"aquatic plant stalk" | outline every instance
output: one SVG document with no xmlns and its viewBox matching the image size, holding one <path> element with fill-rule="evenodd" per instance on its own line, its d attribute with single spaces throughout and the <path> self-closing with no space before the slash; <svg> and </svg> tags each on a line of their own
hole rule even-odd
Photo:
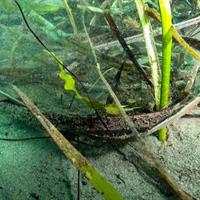
<svg viewBox="0 0 200 200">
<path fill-rule="evenodd" d="M 164 108 L 168 107 L 169 102 L 170 82 L 170 71 L 171 61 L 172 41 L 172 18 L 170 4 L 170 0 L 158 0 L 160 9 L 161 16 L 162 30 L 162 71 L 161 90 L 160 105 L 160 109 L 164 109 Z M 167 130 L 165 129 L 161 129 L 159 132 L 159 137 L 160 141 L 164 142 L 166 139 L 166 134 Z"/>
<path fill-rule="evenodd" d="M 153 86 L 153 85 L 151 81 L 148 77 L 145 71 L 140 65 L 137 60 L 135 55 L 133 54 L 131 50 L 127 44 L 125 40 L 122 36 L 121 33 L 118 28 L 111 15 L 107 12 L 106 13 L 105 11 L 104 16 L 110 27 L 113 33 L 116 37 L 123 48 L 123 49 L 126 53 L 129 58 L 134 65 L 134 66 L 138 71 L 141 75 L 142 77 L 146 82 L 150 88 L 151 90 Z"/>
<path fill-rule="evenodd" d="M 191 47 L 178 32 L 176 29 L 176 28 L 173 24 L 172 26 L 172 35 L 177 42 L 182 46 L 183 46 L 188 53 L 194 58 L 200 61 L 200 54 Z M 150 16 L 161 22 L 161 18 L 158 12 L 154 9 L 147 7 L 145 9 Z"/>
<path fill-rule="evenodd" d="M 64 154 L 80 172 L 84 174 L 85 176 L 100 194 L 101 193 L 104 198 L 104 199 L 109 200 L 123 200 L 123 198 L 107 180 L 97 172 L 97 171 L 85 157 L 75 148 L 74 147 L 56 128 L 40 111 L 29 99 L 20 89 L 15 86 L 13 86 L 13 88 L 20 97 L 26 106 L 32 113 L 42 125 L 58 146 Z"/>
<path fill-rule="evenodd" d="M 74 34 L 78 34 L 78 32 L 74 17 L 73 16 L 71 9 L 68 3 L 68 0 L 64 0 L 64 3 L 66 11 L 70 20 L 71 25 L 73 29 Z"/>
<path fill-rule="evenodd" d="M 151 76 L 153 81 L 154 93 L 155 102 L 156 106 L 156 110 L 159 110 L 160 106 L 160 84 L 161 74 L 159 61 L 154 39 L 153 32 L 149 18 L 149 17 L 146 13 L 144 7 L 145 9 L 144 1 L 142 0 L 135 0 L 136 5 L 140 20 L 143 30 L 144 37 L 147 51 L 150 65 L 151 67 Z"/>
<path fill-rule="evenodd" d="M 135 127 L 134 123 L 132 122 L 126 113 L 118 98 L 112 89 L 110 85 L 105 78 L 102 72 L 101 73 L 100 64 L 98 62 L 94 47 L 92 42 L 89 36 L 86 26 L 85 27 L 84 17 L 82 18 L 84 30 L 85 32 L 90 45 L 95 62 L 97 71 L 101 80 L 104 84 L 109 92 L 109 93 L 113 99 L 120 112 L 120 113 L 123 117 L 126 122 L 131 129 L 133 133 L 135 133 L 136 136 L 140 135 L 139 134 Z"/>
</svg>

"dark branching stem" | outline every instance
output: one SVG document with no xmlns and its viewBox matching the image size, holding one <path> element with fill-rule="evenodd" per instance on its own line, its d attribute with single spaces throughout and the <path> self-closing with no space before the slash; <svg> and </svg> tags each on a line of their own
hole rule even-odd
<svg viewBox="0 0 200 200">
<path fill-rule="evenodd" d="M 121 75 L 124 68 L 124 62 L 123 62 L 117 73 L 114 78 L 115 84 L 113 88 L 113 90 L 115 93 L 119 90 L 120 84 Z M 113 103 L 113 99 L 110 94 L 107 98 L 106 104 L 110 104 Z"/>
<path fill-rule="evenodd" d="M 104 15 L 111 29 L 121 45 L 128 56 L 129 58 L 132 62 L 136 68 L 141 74 L 142 75 L 144 80 L 148 83 L 148 86 L 149 84 L 151 88 L 153 88 L 153 84 L 152 83 L 148 78 L 145 71 L 143 69 L 139 64 L 136 59 L 135 56 L 130 49 L 127 44 L 125 40 L 122 36 L 119 30 L 112 17 L 109 13 L 105 13 Z"/>
<path fill-rule="evenodd" d="M 55 60 L 58 64 L 62 65 L 65 70 L 77 80 L 80 84 L 82 88 L 86 94 L 89 100 L 91 105 L 95 112 L 98 118 L 106 129 L 107 127 L 107 126 L 105 122 L 103 120 L 98 111 L 95 107 L 87 91 L 87 90 L 83 84 L 78 77 L 61 62 L 52 52 L 44 43 L 33 30 L 30 26 L 28 22 L 20 5 L 17 1 L 18 0 L 13 0 L 16 4 L 19 9 L 23 19 L 28 29 L 39 43 L 45 48 L 48 52 Z"/>
</svg>

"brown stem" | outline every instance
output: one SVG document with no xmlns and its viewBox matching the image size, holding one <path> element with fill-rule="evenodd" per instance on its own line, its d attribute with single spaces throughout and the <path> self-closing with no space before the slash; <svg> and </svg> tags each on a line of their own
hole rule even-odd
<svg viewBox="0 0 200 200">
<path fill-rule="evenodd" d="M 130 49 L 127 44 L 125 40 L 122 36 L 119 30 L 112 17 L 109 13 L 105 13 L 104 15 L 110 27 L 113 32 L 113 33 L 117 38 L 119 42 L 128 56 L 129 58 L 132 62 L 136 68 L 141 74 L 143 78 L 148 84 L 152 88 L 153 88 L 153 84 L 152 83 L 148 78 L 145 71 L 143 69 L 139 64 L 136 59 L 135 56 Z"/>
</svg>

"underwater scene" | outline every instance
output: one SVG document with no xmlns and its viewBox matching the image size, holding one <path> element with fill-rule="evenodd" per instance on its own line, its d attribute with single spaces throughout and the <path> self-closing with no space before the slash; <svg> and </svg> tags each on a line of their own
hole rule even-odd
<svg viewBox="0 0 200 200">
<path fill-rule="evenodd" d="M 0 200 L 155 200 L 200 200 L 200 61 L 200 0 L 48 0 L 0 0 L 0 7 L 0 118 Z"/>
</svg>

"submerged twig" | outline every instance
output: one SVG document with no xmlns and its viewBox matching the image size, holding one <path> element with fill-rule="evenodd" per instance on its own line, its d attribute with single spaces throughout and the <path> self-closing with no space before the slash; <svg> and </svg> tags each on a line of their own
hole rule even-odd
<svg viewBox="0 0 200 200">
<path fill-rule="evenodd" d="M 15 86 L 13 86 L 13 88 L 22 100 L 26 106 L 36 118 L 45 129 L 64 154 L 73 164 L 77 169 L 81 171 L 90 182 L 96 189 L 96 190 L 102 194 L 104 198 L 108 200 L 112 200 L 113 198 L 117 200 L 123 200 L 122 196 L 118 193 L 110 183 L 96 171 L 96 170 L 82 154 L 77 150 L 76 149 L 58 130 L 41 112 L 28 98 L 21 90 Z"/>
<path fill-rule="evenodd" d="M 121 75 L 124 68 L 124 63 L 122 63 L 121 67 L 119 69 L 116 74 L 114 78 L 115 84 L 114 82 L 113 90 L 115 93 L 119 90 L 120 84 Z M 111 104 L 113 101 L 112 97 L 109 95 L 108 96 L 106 102 L 106 104 Z M 105 74 L 104 72 L 103 75 Z"/>
<path fill-rule="evenodd" d="M 110 26 L 111 29 L 117 38 L 124 50 L 128 56 L 129 58 L 137 69 L 141 74 L 143 78 L 148 84 L 151 88 L 153 88 L 153 84 L 152 83 L 147 76 L 146 72 L 145 71 L 139 64 L 136 59 L 134 54 L 132 52 L 128 46 L 126 42 L 122 36 L 114 21 L 112 17 L 109 13 L 106 13 L 104 14 L 107 21 Z"/>
</svg>

